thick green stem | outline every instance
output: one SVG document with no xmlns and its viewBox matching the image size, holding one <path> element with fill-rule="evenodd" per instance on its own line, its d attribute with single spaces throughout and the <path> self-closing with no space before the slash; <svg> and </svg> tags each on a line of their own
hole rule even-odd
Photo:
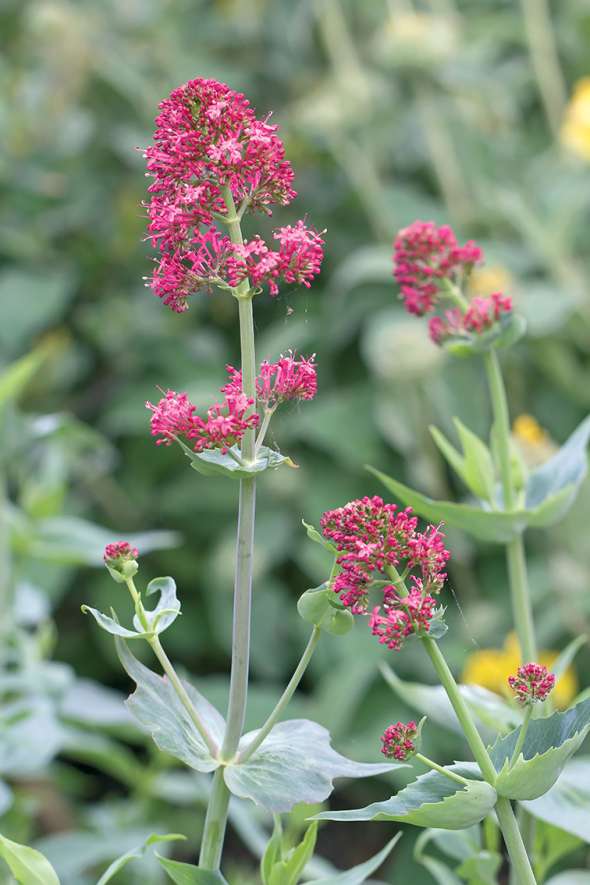
<svg viewBox="0 0 590 885">
<path fill-rule="evenodd" d="M 211 794 L 209 798 L 199 859 L 199 866 L 208 870 L 219 870 L 224 841 L 230 795 L 224 780 L 224 767 L 219 767 L 213 777 Z"/>
<path fill-rule="evenodd" d="M 491 350 L 484 355 L 484 359 L 491 399 L 494 419 L 493 430 L 493 438 L 498 456 L 503 497 L 503 510 L 512 511 L 515 506 L 515 497 L 512 476 L 510 445 L 510 423 L 508 407 L 504 384 L 498 359 L 495 351 Z"/>
<path fill-rule="evenodd" d="M 250 644 L 256 486 L 254 478 L 243 478 L 240 483 L 235 573 L 231 675 L 226 730 L 221 751 L 221 760 L 230 761 L 235 757 L 245 720 L 248 688 Z M 223 778 L 223 772 L 220 768 L 214 776 L 212 791 L 207 812 L 200 854 L 200 864 L 204 869 L 219 870 L 227 819 L 229 794 Z M 242 383 L 244 393 L 256 403 L 256 370 L 252 295 L 249 282 L 246 278 L 234 291 L 239 307 Z M 240 222 L 230 189 L 226 187 L 222 190 L 228 213 L 225 220 L 230 238 L 235 244 L 243 241 Z M 244 433 L 241 450 L 242 459 L 247 463 L 255 460 L 255 432 L 253 428 Z"/>
<path fill-rule="evenodd" d="M 301 681 L 314 652 L 322 631 L 315 625 L 309 640 L 297 667 L 277 704 L 258 733 L 256 737 L 238 757 L 238 761 L 242 763 L 249 759 L 262 743 L 284 711 Z"/>
<path fill-rule="evenodd" d="M 499 798 L 495 807 L 500 826 L 511 861 L 511 872 L 517 885 L 536 885 L 536 881 L 510 801 L 505 798 Z"/>
<path fill-rule="evenodd" d="M 520 535 L 506 546 L 506 551 L 514 621 L 521 651 L 522 663 L 535 662 L 538 656 L 529 588 L 523 537 Z"/>
</svg>

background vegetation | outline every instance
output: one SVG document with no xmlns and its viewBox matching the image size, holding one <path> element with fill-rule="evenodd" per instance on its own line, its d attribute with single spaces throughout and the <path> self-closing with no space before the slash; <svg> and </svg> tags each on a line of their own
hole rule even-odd
<svg viewBox="0 0 590 885">
<path fill-rule="evenodd" d="M 273 111 L 297 174 L 295 205 L 274 214 L 280 225 L 305 214 L 326 236 L 326 262 L 317 285 L 256 302 L 259 358 L 271 358 L 290 347 L 319 355 L 319 398 L 276 417 L 272 441 L 302 466 L 263 478 L 259 496 L 251 722 L 268 711 L 297 659 L 306 633 L 294 606 L 299 593 L 326 578 L 322 550 L 306 540 L 300 517 L 316 524 L 322 511 L 381 488 L 363 469 L 368 462 L 437 496 L 458 495 L 426 429 L 434 421 L 452 434 L 452 414 L 486 435 L 490 418 L 481 369 L 475 362 L 451 362 L 427 341 L 425 326 L 403 313 L 390 275 L 391 242 L 395 231 L 416 218 L 450 221 L 462 237 L 478 238 L 488 257 L 473 286 L 510 292 L 529 322 L 529 337 L 506 357 L 513 416 L 532 414 L 538 423 L 520 420 L 518 437 L 531 463 L 544 458 L 574 428 L 590 407 L 589 200 L 590 90 L 577 82 L 590 71 L 590 4 L 584 0 L 559 0 L 544 19 L 545 2 L 376 0 L 366 4 L 334 0 L 101 1 L 5 0 L 0 9 L 3 153 L 0 163 L 0 361 L 6 365 L 33 351 L 28 384 L 3 411 L 2 440 L 7 488 L 3 540 L 12 539 L 4 567 L 4 628 L 15 619 L 27 630 L 5 655 L 2 688 L 12 692 L 17 661 L 19 701 L 42 717 L 0 737 L 0 766 L 15 795 L 0 824 L 10 838 L 37 841 L 69 885 L 91 885 L 109 860 L 154 830 L 187 832 L 192 840 L 177 856 L 191 858 L 198 839 L 206 783 L 176 771 L 151 751 L 126 720 L 118 693 L 128 689 L 108 638 L 80 614 L 80 603 L 124 611 L 129 604 L 99 565 L 103 541 L 158 530 L 140 540 L 145 575 L 174 574 L 185 613 L 166 637 L 169 653 L 195 675 L 207 696 L 223 704 L 230 638 L 235 488 L 221 479 L 201 482 L 176 451 L 153 446 L 144 402 L 168 386 L 187 391 L 195 403 L 208 403 L 238 353 L 234 304 L 219 295 L 195 299 L 184 317 L 167 312 L 142 284 L 150 263 L 141 203 L 146 191 L 140 147 L 148 144 L 157 104 L 175 85 L 195 76 L 215 77 L 248 94 L 259 113 Z M 358 759 L 378 759 L 378 736 L 388 722 L 408 715 L 378 674 L 384 652 L 358 627 L 346 640 L 323 640 L 297 707 L 330 728 L 338 748 Z M 528 536 L 536 611 L 543 648 L 558 649 L 589 625 L 589 485 L 560 529 Z M 447 653 L 458 673 L 477 650 L 501 647 L 511 621 L 502 552 L 449 531 L 452 552 Z M 256 882 L 253 859 L 265 821 L 244 807 L 235 810 L 230 881 Z M 325 828 L 319 849 L 340 868 L 359 862 L 385 842 L 390 828 L 370 826 L 351 842 L 348 832 Z M 335 801 L 356 806 L 383 794 L 384 782 L 364 782 L 340 789 Z M 504 664 L 497 654 L 470 659 L 475 678 L 499 689 Z M 395 663 L 402 677 L 431 682 L 427 664 L 409 648 Z M 458 737 L 433 725 L 427 732 L 440 760 L 463 752 Z M 408 831 L 381 879 L 406 875 L 415 835 Z M 159 873 L 149 859 L 128 867 L 120 882 L 159 883 Z M 578 677 L 585 688 L 589 653 L 577 657 Z M 19 716 L 8 704 L 4 722 Z M 412 880 L 431 882 L 421 869 Z"/>
</svg>

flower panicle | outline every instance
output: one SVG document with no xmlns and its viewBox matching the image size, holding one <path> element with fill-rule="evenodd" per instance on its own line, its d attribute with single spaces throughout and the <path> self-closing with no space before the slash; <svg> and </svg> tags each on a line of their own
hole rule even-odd
<svg viewBox="0 0 590 885">
<path fill-rule="evenodd" d="M 286 356 L 282 354 L 277 362 L 264 361 L 261 365 L 259 374 L 256 380 L 257 400 L 262 402 L 268 408 L 274 408 L 282 402 L 295 399 L 302 400 L 310 400 L 315 397 L 317 390 L 317 370 L 315 362 L 315 354 L 308 358 L 302 357 L 297 357 L 292 350 Z M 242 382 L 241 371 L 227 364 L 226 369 L 229 376 L 229 381 L 221 390 L 225 393 L 241 390 Z"/>
<path fill-rule="evenodd" d="M 478 335 L 490 329 L 501 320 L 503 315 L 510 315 L 513 310 L 512 297 L 496 291 L 489 296 L 476 296 L 472 298 L 465 313 L 456 308 L 445 311 L 443 315 L 437 315 L 430 318 L 429 323 L 429 334 L 434 343 L 441 344 L 450 338 L 463 336 Z"/>
<path fill-rule="evenodd" d="M 543 665 L 533 662 L 529 662 L 519 667 L 516 674 L 508 677 L 508 683 L 513 692 L 518 703 L 525 706 L 544 701 L 552 691 L 556 682 L 556 676 Z"/>
<path fill-rule="evenodd" d="M 406 723 L 400 721 L 391 725 L 386 729 L 381 738 L 382 747 L 381 752 L 388 758 L 396 759 L 398 761 L 403 762 L 412 757 L 418 751 L 417 740 L 419 733 L 419 727 L 415 721 L 412 720 Z"/>
</svg>

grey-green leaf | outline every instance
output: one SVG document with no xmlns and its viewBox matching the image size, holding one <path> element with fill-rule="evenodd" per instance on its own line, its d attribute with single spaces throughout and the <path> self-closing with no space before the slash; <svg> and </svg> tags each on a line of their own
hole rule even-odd
<svg viewBox="0 0 590 885">
<path fill-rule="evenodd" d="M 179 759 L 190 767 L 201 772 L 212 772 L 220 764 L 212 756 L 168 679 L 159 676 L 137 660 L 122 639 L 116 638 L 115 642 L 118 655 L 125 670 L 138 687 L 127 701 L 128 708 L 141 727 L 150 734 L 158 747 L 163 751 Z M 203 723 L 218 746 L 222 743 L 225 726 L 223 717 L 189 682 L 182 682 Z"/>
<path fill-rule="evenodd" d="M 251 464 L 241 463 L 240 449 L 236 446 L 232 446 L 225 455 L 218 449 L 205 450 L 199 453 L 193 451 L 183 444 L 183 450 L 191 462 L 191 466 L 202 475 L 209 476 L 228 476 L 235 479 L 247 478 L 270 469 L 275 469 L 283 465 L 296 466 L 290 458 L 277 451 L 262 445 L 257 454 L 256 461 Z"/>
<path fill-rule="evenodd" d="M 272 812 L 286 812 L 301 801 L 310 804 L 324 801 L 333 791 L 333 779 L 339 777 L 361 778 L 384 773 L 406 766 L 399 763 L 357 763 L 339 754 L 331 747 L 329 732 L 318 724 L 302 718 L 278 723 L 251 757 L 243 764 L 227 765 L 224 770 L 225 781 L 231 792 L 242 798 L 248 798 Z M 240 742 L 240 750 L 244 750 L 259 732 L 253 731 L 243 736 Z"/>
<path fill-rule="evenodd" d="M 150 631 L 160 634 L 172 624 L 180 613 L 181 606 L 176 594 L 176 585 L 174 579 L 168 576 L 152 579 L 146 589 L 146 597 L 155 593 L 160 593 L 160 598 L 155 608 L 151 611 L 145 611 Z M 142 626 L 136 614 L 134 618 L 134 625 L 138 631 L 142 631 Z"/>
<path fill-rule="evenodd" d="M 309 539 L 320 545 L 329 551 L 335 554 L 337 551 L 335 546 L 324 538 L 320 533 L 313 525 L 309 524 L 302 520 L 302 524 L 305 528 Z"/>
<path fill-rule="evenodd" d="M 112 862 L 99 879 L 96 885 L 105 885 L 113 879 L 115 875 L 129 863 L 133 859 L 140 858 L 144 855 L 147 848 L 154 844 L 165 842 L 187 839 L 184 835 L 176 834 L 167 834 L 163 835 L 155 834 L 151 834 L 142 844 L 136 848 L 130 850 Z"/>
<path fill-rule="evenodd" d="M 134 630 L 130 630 L 122 626 L 114 619 L 106 615 L 98 610 L 86 605 L 81 606 L 83 613 L 90 613 L 94 618 L 99 626 L 104 630 L 112 635 L 121 637 L 125 639 L 133 639 L 142 638 L 147 634 Z"/>
<path fill-rule="evenodd" d="M 156 854 L 156 856 L 171 880 L 178 885 L 229 885 L 224 877 L 219 873 L 204 869 L 185 863 L 168 859 Z"/>
<path fill-rule="evenodd" d="M 555 784 L 567 761 L 581 745 L 590 728 L 590 698 L 565 711 L 556 713 L 548 717 L 530 721 L 522 750 L 513 766 L 509 765 L 520 731 L 520 727 L 508 735 L 499 739 L 489 751 L 498 773 L 496 787 L 499 794 L 514 799 L 531 800 L 543 795 Z"/>
<path fill-rule="evenodd" d="M 462 445 L 464 456 L 464 464 L 463 477 L 469 489 L 478 497 L 491 503 L 494 499 L 495 481 L 495 472 L 491 454 L 487 446 L 457 418 L 453 418 Z"/>
<path fill-rule="evenodd" d="M 524 808 L 535 817 L 560 828 L 590 843 L 590 822 L 589 818 L 590 800 L 590 755 L 570 760 L 557 781 L 549 791 L 535 800 L 523 802 Z"/>
<path fill-rule="evenodd" d="M 419 777 L 396 795 L 385 801 L 374 803 L 364 808 L 335 812 L 331 811 L 320 813 L 316 819 L 347 821 L 374 820 L 402 822 L 424 827 L 435 827 L 445 829 L 464 829 L 482 820 L 494 807 L 497 797 L 496 792 L 489 784 L 479 780 L 469 780 L 464 786 L 437 772 L 429 772 Z M 457 766 L 451 766 L 451 770 L 455 770 Z"/>
<path fill-rule="evenodd" d="M 348 870 L 335 875 L 313 880 L 309 885 L 361 885 L 366 882 L 371 875 L 383 864 L 403 834 L 398 832 L 384 847 L 384 848 L 367 861 Z"/>
<path fill-rule="evenodd" d="M 0 834 L 0 857 L 5 861 L 16 881 L 22 885 L 61 885 L 54 869 L 47 859 L 37 850 L 25 845 L 13 842 Z"/>
<path fill-rule="evenodd" d="M 527 509 L 534 509 L 549 498 L 553 497 L 565 489 L 570 490 L 570 496 L 572 501 L 587 472 L 587 462 L 586 451 L 590 437 L 590 415 L 578 427 L 556 454 L 541 466 L 531 473 L 527 484 L 526 497 Z"/>
</svg>

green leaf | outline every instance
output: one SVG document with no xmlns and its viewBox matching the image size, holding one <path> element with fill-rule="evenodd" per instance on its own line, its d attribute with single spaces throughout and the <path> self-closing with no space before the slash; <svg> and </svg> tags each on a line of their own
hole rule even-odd
<svg viewBox="0 0 590 885">
<path fill-rule="evenodd" d="M 434 827 L 446 829 L 464 829 L 482 820 L 493 808 L 497 798 L 496 791 L 488 784 L 482 781 L 471 780 L 464 786 L 437 772 L 429 772 L 420 776 L 396 795 L 385 801 L 374 803 L 364 808 L 336 812 L 332 811 L 320 813 L 316 819 L 347 821 L 374 820 L 402 822 L 424 827 Z M 451 771 L 457 771 L 461 766 L 450 766 Z"/>
<path fill-rule="evenodd" d="M 534 799 L 546 793 L 557 780 L 566 763 L 582 744 L 590 728 L 590 698 L 563 712 L 555 713 L 549 717 L 530 720 L 522 750 L 514 764 L 510 767 L 510 761 L 520 733 L 521 727 L 497 741 L 490 749 L 490 754 L 498 773 L 496 788 L 499 794 L 508 798 L 524 800 Z"/>
<path fill-rule="evenodd" d="M 462 735 L 463 731 L 447 695 L 442 686 L 427 685 L 402 680 L 388 664 L 382 664 L 380 668 L 384 678 L 398 696 L 411 707 L 449 730 Z M 476 725 L 484 740 L 493 740 L 497 735 L 498 731 L 505 732 L 509 731 L 522 720 L 522 713 L 498 695 L 480 686 L 474 685 L 460 685 L 459 689 L 476 721 Z"/>
<path fill-rule="evenodd" d="M 460 880 L 450 868 L 442 861 L 425 853 L 424 848 L 430 841 L 434 841 L 438 848 L 443 851 L 448 847 L 451 837 L 456 836 L 463 837 L 465 833 L 471 833 L 475 829 L 479 832 L 477 827 L 467 830 L 453 831 L 434 829 L 428 829 L 419 835 L 415 843 L 414 852 L 414 859 L 426 868 L 438 885 L 460 885 Z M 471 855 L 475 851 L 479 851 L 479 840 L 475 845 L 468 844 L 466 851 L 463 844 L 458 858 L 462 860 Z M 449 855 L 456 859 L 456 853 L 448 851 Z"/>
<path fill-rule="evenodd" d="M 191 466 L 201 474 L 207 476 L 228 476 L 236 479 L 247 478 L 270 469 L 275 469 L 283 465 L 297 467 L 290 458 L 276 451 L 262 445 L 257 454 L 256 461 L 251 464 L 241 463 L 240 449 L 236 446 L 232 446 L 225 455 L 218 449 L 209 449 L 198 453 L 181 443 L 183 450 L 191 462 Z"/>
<path fill-rule="evenodd" d="M 146 638 L 149 634 L 128 629 L 119 624 L 117 620 L 104 614 L 98 610 L 86 605 L 82 605 L 81 609 L 84 614 L 89 613 L 93 616 L 99 626 L 109 634 L 127 639 L 131 639 Z"/>
<path fill-rule="evenodd" d="M 333 779 L 339 777 L 361 778 L 388 772 L 406 766 L 400 763 L 357 763 L 342 756 L 331 748 L 329 732 L 318 724 L 305 719 L 284 721 L 275 725 L 261 745 L 247 761 L 241 764 L 225 765 L 224 777 L 230 791 L 241 798 L 248 798 L 272 812 L 286 812 L 300 802 L 310 804 L 324 801 L 333 791 Z M 244 750 L 259 732 L 253 731 L 243 736 L 240 742 L 240 750 Z"/>
<path fill-rule="evenodd" d="M 30 847 L 11 841 L 0 834 L 0 857 L 5 861 L 14 877 L 20 885 L 61 885 L 54 869 L 47 859 L 38 851 Z"/>
<path fill-rule="evenodd" d="M 569 761 L 554 786 L 547 792 L 535 800 L 522 802 L 523 807 L 535 817 L 562 829 L 590 843 L 590 828 L 588 820 L 588 810 L 590 806 L 590 756 L 573 759 Z"/>
<path fill-rule="evenodd" d="M 123 667 L 138 687 L 127 701 L 128 708 L 141 727 L 150 734 L 159 749 L 179 759 L 191 768 L 201 772 L 211 772 L 219 766 L 218 761 L 213 758 L 185 708 L 180 701 L 169 680 L 159 676 L 137 660 L 122 639 L 116 637 L 115 642 L 118 655 Z M 225 728 L 224 717 L 189 683 L 183 680 L 183 685 L 200 717 L 216 744 L 221 747 Z"/>
<path fill-rule="evenodd" d="M 282 856 L 277 857 L 271 869 L 267 885 L 296 885 L 307 863 L 313 855 L 317 837 L 318 822 L 314 821 L 309 825 L 301 842 Z"/>
<path fill-rule="evenodd" d="M 327 550 L 334 554 L 337 554 L 337 549 L 331 542 L 327 541 L 313 525 L 309 524 L 302 520 L 302 524 L 305 528 L 309 539 L 325 548 Z"/>
<path fill-rule="evenodd" d="M 115 875 L 128 864 L 131 860 L 143 857 L 147 848 L 154 844 L 162 842 L 167 842 L 186 839 L 185 835 L 175 834 L 167 834 L 163 835 L 155 834 L 151 834 L 141 845 L 134 849 L 128 851 L 120 857 L 113 861 L 99 879 L 96 885 L 105 885 L 112 880 Z"/>
<path fill-rule="evenodd" d="M 465 474 L 465 460 L 463 456 L 447 439 L 442 432 L 435 425 L 431 425 L 429 429 L 435 443 L 440 451 L 456 474 L 462 478 L 466 483 Z"/>
<path fill-rule="evenodd" d="M 559 827 L 554 826 L 544 821 L 539 820 L 535 828 L 534 855 L 536 859 L 535 870 L 538 880 L 545 881 L 548 871 L 562 858 L 582 845 L 582 840 Z"/>
<path fill-rule="evenodd" d="M 398 832 L 384 847 L 384 848 L 367 861 L 348 870 L 338 874 L 313 880 L 309 885 L 361 885 L 366 882 L 371 875 L 383 864 L 403 834 Z"/>
<path fill-rule="evenodd" d="M 575 495 L 571 487 L 566 487 L 533 509 L 528 510 L 520 509 L 509 513 L 500 511 L 486 510 L 477 506 L 444 501 L 436 501 L 410 488 L 372 467 L 368 466 L 368 470 L 375 475 L 396 498 L 406 506 L 412 507 L 422 518 L 435 523 L 443 521 L 448 525 L 456 527 L 477 538 L 492 542 L 506 544 L 516 537 L 528 527 L 542 527 L 553 524 L 561 518 L 572 502 Z"/>
<path fill-rule="evenodd" d="M 0 371 L 0 408 L 9 400 L 17 397 L 40 368 L 47 355 L 48 351 L 46 347 L 39 347 Z"/>
<path fill-rule="evenodd" d="M 178 885 L 228 885 L 227 881 L 220 873 L 207 870 L 185 863 L 168 859 L 156 854 L 157 858 L 171 880 Z"/>
<path fill-rule="evenodd" d="M 563 511 L 564 514 L 574 499 L 578 489 L 587 473 L 587 460 L 586 451 L 590 437 L 590 416 L 588 416 L 577 428 L 555 455 L 534 471 L 530 475 L 527 485 L 526 496 L 526 507 L 533 510 L 544 502 L 551 499 L 565 490 L 569 490 L 569 502 Z"/>
<path fill-rule="evenodd" d="M 466 881 L 469 885 L 497 885 L 497 874 L 502 862 L 502 857 L 496 852 L 482 850 L 466 860 L 458 867 L 456 871 L 460 877 Z"/>
<path fill-rule="evenodd" d="M 584 635 L 580 635 L 572 640 L 559 655 L 550 669 L 556 677 L 556 683 L 561 678 L 572 663 L 581 647 L 588 642 L 588 637 Z"/>
<path fill-rule="evenodd" d="M 151 632 L 160 634 L 172 624 L 180 613 L 181 606 L 176 594 L 176 585 L 174 579 L 168 576 L 152 579 L 146 589 L 146 597 L 156 593 L 160 593 L 160 598 L 155 608 L 151 611 L 146 610 L 146 615 Z M 134 620 L 134 626 L 139 632 L 143 629 L 136 614 Z"/>
<path fill-rule="evenodd" d="M 491 454 L 487 446 L 457 418 L 453 418 L 454 422 L 458 432 L 464 455 L 464 478 L 467 485 L 476 496 L 489 502 L 494 501 L 495 485 L 495 475 L 494 466 Z"/>
<path fill-rule="evenodd" d="M 263 885 L 270 885 L 270 879 L 273 867 L 281 856 L 283 834 L 280 816 L 275 816 L 273 831 L 270 839 L 267 844 L 261 859 L 260 868 L 261 876 Z"/>
<path fill-rule="evenodd" d="M 298 601 L 297 606 L 298 613 L 305 621 L 314 625 L 329 633 L 336 635 L 345 635 L 354 627 L 354 618 L 351 612 L 338 605 L 335 595 L 326 582 L 317 588 L 313 588 L 304 592 Z"/>
</svg>

